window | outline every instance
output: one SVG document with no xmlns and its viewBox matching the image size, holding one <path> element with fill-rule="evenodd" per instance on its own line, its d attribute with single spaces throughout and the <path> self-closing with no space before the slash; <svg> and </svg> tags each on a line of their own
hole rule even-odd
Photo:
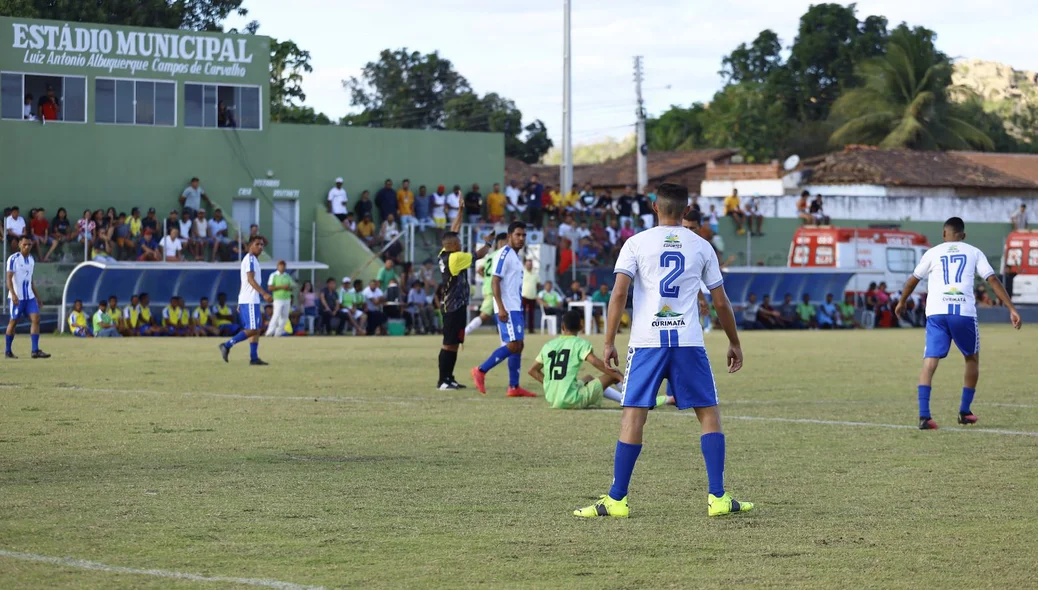
<svg viewBox="0 0 1038 590">
<path fill-rule="evenodd" d="M 95 81 L 95 122 L 109 124 L 160 126 L 176 126 L 175 82 L 98 78 Z"/>
<path fill-rule="evenodd" d="M 1018 266 L 1021 264 L 1023 256 L 1023 248 L 1008 248 L 1006 255 L 1006 260 L 1005 262 L 1007 266 Z M 1038 249 L 1031 251 L 1037 255 L 1038 255 Z"/>
<path fill-rule="evenodd" d="M 1031 247 L 1029 251 L 1028 260 L 1028 265 L 1033 268 L 1038 267 L 1038 248 Z"/>
<path fill-rule="evenodd" d="M 815 261 L 815 265 L 822 266 L 831 266 L 835 264 L 834 250 L 833 246 L 824 246 L 820 245 L 816 247 Z"/>
<path fill-rule="evenodd" d="M 916 254 L 914 249 L 910 248 L 904 248 L 888 247 L 886 251 L 887 265 L 888 272 L 901 273 L 910 273 L 914 271 L 916 263 Z"/>
<path fill-rule="evenodd" d="M 802 266 L 807 264 L 809 256 L 810 250 L 809 246 L 805 245 L 799 245 L 794 247 L 793 258 L 793 264 Z"/>
<path fill-rule="evenodd" d="M 262 108 L 261 103 L 261 93 L 259 87 L 185 83 L 185 127 L 220 128 L 261 129 Z"/>
<path fill-rule="evenodd" d="M 85 78 L 77 76 L 51 76 L 10 72 L 2 72 L 0 76 L 0 118 L 9 119 L 38 120 L 42 111 L 47 121 L 85 122 L 86 102 Z M 49 96 L 53 97 L 52 103 L 45 100 Z"/>
</svg>

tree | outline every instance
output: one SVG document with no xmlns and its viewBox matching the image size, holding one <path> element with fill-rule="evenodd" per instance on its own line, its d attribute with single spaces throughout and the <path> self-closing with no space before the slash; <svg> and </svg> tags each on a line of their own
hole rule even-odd
<svg viewBox="0 0 1038 590">
<path fill-rule="evenodd" d="M 722 68 L 719 74 L 729 83 L 739 83 L 745 81 L 765 83 L 774 72 L 784 67 L 781 54 L 782 48 L 780 40 L 776 33 L 767 29 L 760 32 L 749 47 L 743 42 L 730 54 L 722 59 Z"/>
<path fill-rule="evenodd" d="M 517 157 L 528 164 L 532 164 L 537 162 L 553 147 L 553 143 L 549 136 L 545 124 L 539 118 L 524 128 L 525 136 L 523 141 L 525 148 L 523 153 Z"/>
<path fill-rule="evenodd" d="M 315 112 L 313 108 L 303 106 L 289 105 L 280 108 L 278 122 L 282 123 L 301 124 L 324 125 L 330 125 L 334 123 L 325 114 Z"/>
<path fill-rule="evenodd" d="M 721 147 L 733 147 L 741 149 L 748 162 L 765 162 L 777 157 L 782 153 L 784 143 L 789 136 L 792 122 L 786 115 L 785 107 L 764 92 L 764 85 L 757 82 L 744 82 L 739 84 L 730 84 L 716 94 L 705 113 L 704 137 L 710 146 Z"/>
<path fill-rule="evenodd" d="M 242 16 L 247 15 L 247 9 L 241 7 L 242 0 L 95 0 L 91 1 L 65 0 L 0 0 L 0 14 L 16 17 L 48 19 L 75 22 L 91 22 L 118 25 L 206 31 L 222 31 L 222 22 L 233 13 Z"/>
<path fill-rule="evenodd" d="M 949 102 L 947 92 L 951 77 L 951 64 L 949 58 L 934 47 L 935 33 L 921 27 L 910 29 L 903 23 L 891 34 L 885 56 L 869 59 L 859 67 L 859 74 L 865 85 L 843 94 L 833 106 L 833 122 L 837 127 L 829 141 L 834 145 L 861 143 L 888 148 L 935 149 L 994 149 L 994 144 L 991 138 L 970 121 L 970 108 Z"/>
<path fill-rule="evenodd" d="M 689 150 L 706 147 L 707 143 L 704 134 L 705 121 L 708 115 L 706 107 L 701 103 L 696 102 L 687 108 L 674 105 L 657 118 L 649 118 L 646 122 L 647 142 L 650 150 L 657 151 Z"/>
<path fill-rule="evenodd" d="M 284 121 L 291 110 L 307 99 L 301 85 L 304 73 L 312 72 L 310 52 L 302 49 L 291 40 L 281 42 L 271 38 L 270 47 L 270 109 L 272 121 Z M 293 111 L 290 116 L 297 119 L 300 115 L 300 111 Z M 303 122 L 296 119 L 294 122 Z"/>
</svg>

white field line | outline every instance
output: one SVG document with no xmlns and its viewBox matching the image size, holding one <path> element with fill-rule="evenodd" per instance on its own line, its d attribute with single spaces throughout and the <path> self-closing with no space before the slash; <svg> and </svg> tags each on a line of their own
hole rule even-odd
<svg viewBox="0 0 1038 590">
<path fill-rule="evenodd" d="M 914 429 L 918 427 L 909 425 L 850 421 L 822 420 L 816 419 L 743 416 L 724 415 L 722 420 L 731 419 L 749 421 L 777 422 L 784 423 L 863 427 L 898 429 Z M 1019 431 L 1002 429 L 946 427 L 939 427 L 940 431 L 979 433 L 1013 436 L 1021 436 L 1038 437 L 1038 431 Z"/>
<path fill-rule="evenodd" d="M 275 580 L 216 576 L 206 576 L 190 573 L 156 569 L 143 569 L 109 565 L 101 563 L 66 557 L 55 557 L 36 554 L 4 550 L 0 549 L 0 557 L 33 562 L 47 563 L 58 566 L 120 574 L 140 575 L 197 582 L 222 583 L 271 588 L 279 590 L 324 590 L 320 587 L 303 585 Z"/>
</svg>

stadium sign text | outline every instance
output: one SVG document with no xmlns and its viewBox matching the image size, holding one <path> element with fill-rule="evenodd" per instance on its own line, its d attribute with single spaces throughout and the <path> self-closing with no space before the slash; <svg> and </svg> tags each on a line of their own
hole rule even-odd
<svg viewBox="0 0 1038 590">
<path fill-rule="evenodd" d="M 66 67 L 101 69 L 111 73 L 120 71 L 155 73 L 172 77 L 180 75 L 201 75 L 236 78 L 245 77 L 254 57 L 247 47 L 248 40 L 245 36 L 220 38 L 216 36 L 187 33 L 144 32 L 128 31 L 100 26 L 64 26 L 19 23 L 11 23 L 13 29 L 12 48 L 23 53 L 23 63 L 29 65 L 41 64 Z"/>
</svg>

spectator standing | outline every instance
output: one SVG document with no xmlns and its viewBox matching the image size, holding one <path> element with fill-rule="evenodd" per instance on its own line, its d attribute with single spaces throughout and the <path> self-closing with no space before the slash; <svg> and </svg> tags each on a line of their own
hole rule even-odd
<svg viewBox="0 0 1038 590">
<path fill-rule="evenodd" d="M 524 208 L 520 209 L 520 200 L 524 192 L 519 188 L 516 179 L 511 179 L 504 193 L 506 200 L 506 211 L 509 216 L 509 222 L 521 216 L 525 209 L 525 199 L 522 204 Z"/>
<path fill-rule="evenodd" d="M 565 312 L 562 304 L 564 300 L 563 295 L 556 290 L 552 281 L 546 281 L 543 286 L 542 290 L 537 294 L 537 300 L 542 308 L 542 313 L 549 315 L 562 316 Z"/>
<path fill-rule="evenodd" d="M 31 222 L 30 227 L 33 241 L 37 251 L 37 256 L 41 258 L 43 262 L 49 262 L 52 254 L 59 244 L 53 237 L 50 231 L 50 223 L 46 220 L 45 210 L 41 208 L 37 210 L 35 216 Z M 43 249 L 49 247 L 45 253 L 43 255 Z"/>
<path fill-rule="evenodd" d="M 338 318 L 339 324 L 336 330 L 336 335 L 342 335 L 345 329 L 347 322 L 348 314 L 343 311 L 339 293 L 336 288 L 336 282 L 334 278 L 328 278 L 326 282 L 326 286 L 319 295 L 319 313 L 321 320 L 321 332 L 325 334 L 329 334 L 331 329 L 331 322 L 332 318 Z M 348 287 L 350 280 L 348 276 L 343 279 L 343 284 Z"/>
<path fill-rule="evenodd" d="M 826 297 L 825 302 L 818 306 L 817 320 L 818 326 L 822 329 L 833 329 L 838 325 L 839 319 L 839 310 L 837 305 L 834 301 L 834 297 L 832 293 L 828 293 Z"/>
<path fill-rule="evenodd" d="M 723 203 L 725 216 L 732 218 L 736 228 L 737 235 L 744 235 L 745 233 L 743 226 L 745 219 L 737 189 L 733 189 L 731 195 L 725 198 Z"/>
<path fill-rule="evenodd" d="M 163 237 L 158 246 L 162 254 L 164 260 L 168 262 L 176 262 L 182 260 L 181 252 L 183 248 L 179 235 L 179 227 L 175 226 L 170 229 L 169 235 Z"/>
<path fill-rule="evenodd" d="M 284 260 L 279 260 L 275 272 L 271 274 L 268 280 L 268 289 L 273 299 L 272 319 L 265 335 L 269 337 L 279 337 L 283 335 L 288 324 L 295 281 L 286 271 L 288 266 Z"/>
<path fill-rule="evenodd" d="M 506 201 L 506 196 L 500 190 L 500 185 L 497 183 L 493 183 L 492 190 L 486 197 L 487 205 L 487 212 L 488 218 L 491 223 L 502 223 L 505 221 Z"/>
<path fill-rule="evenodd" d="M 387 319 L 381 307 L 386 303 L 386 298 L 377 280 L 372 280 L 362 293 L 365 301 L 367 318 L 366 334 L 369 336 L 373 335 L 377 332 L 382 335 L 386 335 L 386 325 Z"/>
<path fill-rule="evenodd" d="M 1010 216 L 1011 224 L 1013 229 L 1018 230 L 1026 230 L 1028 223 L 1026 204 L 1022 203 L 1017 211 Z"/>
<path fill-rule="evenodd" d="M 428 228 L 435 225 L 431 213 L 431 201 L 425 185 L 420 185 L 418 191 L 418 195 L 415 197 L 414 208 L 416 220 L 420 230 L 424 232 Z"/>
<path fill-rule="evenodd" d="M 59 120 L 59 116 L 60 106 L 53 87 L 49 85 L 46 88 L 46 94 L 40 98 L 38 105 L 37 115 L 43 122 Z"/>
<path fill-rule="evenodd" d="M 33 96 L 30 92 L 24 95 L 23 110 L 23 120 L 32 121 L 36 121 L 37 118 L 33 110 Z"/>
<path fill-rule="evenodd" d="M 398 210 L 397 195 L 394 189 L 391 179 L 386 179 L 383 187 L 376 193 L 375 202 L 380 214 L 380 220 L 385 220 L 389 214 L 398 215 Z"/>
<path fill-rule="evenodd" d="M 395 268 L 395 263 L 393 259 L 386 259 L 383 267 L 379 269 L 376 279 L 381 287 L 388 289 L 389 282 L 393 280 L 399 280 L 399 274 Z"/>
<path fill-rule="evenodd" d="M 326 205 L 328 212 L 335 216 L 339 221 L 345 225 L 346 216 L 349 212 L 348 207 L 348 196 L 347 192 L 343 187 L 343 177 L 337 177 L 333 187 L 328 191 Z"/>
<path fill-rule="evenodd" d="M 307 321 L 312 334 L 314 325 L 316 321 L 318 305 L 317 298 L 317 294 L 314 290 L 313 284 L 309 281 L 304 281 L 300 289 L 300 304 L 302 308 L 303 314 Z"/>
<path fill-rule="evenodd" d="M 369 216 L 373 216 L 373 204 L 371 200 L 369 191 L 365 190 L 361 194 L 360 199 L 354 208 L 354 214 L 357 220 L 360 221 Z"/>
<path fill-rule="evenodd" d="M 16 252 L 19 250 L 18 242 L 26 235 L 26 222 L 24 218 L 20 216 L 20 212 L 19 207 L 15 206 L 10 209 L 9 215 L 5 219 L 5 237 L 11 244 L 10 252 Z"/>
<path fill-rule="evenodd" d="M 619 218 L 621 229 L 630 226 L 633 231 L 633 222 L 635 199 L 632 195 L 632 187 L 626 186 L 624 192 L 616 201 L 616 211 Z"/>
<path fill-rule="evenodd" d="M 817 310 L 815 306 L 810 303 L 810 295 L 805 292 L 802 296 L 802 302 L 796 306 L 796 312 L 800 322 L 805 328 L 816 329 L 818 325 L 817 320 Z"/>
<path fill-rule="evenodd" d="M 528 258 L 524 261 L 524 269 L 522 287 L 522 305 L 528 332 L 533 332 L 534 328 L 534 319 L 538 297 L 538 275 L 534 268 L 532 259 Z"/>
<path fill-rule="evenodd" d="M 763 236 L 762 229 L 763 216 L 760 205 L 760 198 L 758 194 L 754 194 L 745 207 L 745 215 L 747 222 L 747 227 L 753 236 Z"/>
<path fill-rule="evenodd" d="M 415 198 L 414 194 L 410 189 L 409 178 L 402 181 L 401 187 L 396 193 L 397 203 L 400 223 L 402 228 L 406 228 L 417 223 L 415 215 Z"/>
<path fill-rule="evenodd" d="M 444 185 L 439 185 L 436 192 L 430 198 L 431 213 L 434 224 L 437 228 L 442 229 L 446 228 L 447 218 L 447 198 Z"/>
<path fill-rule="evenodd" d="M 557 272 L 560 277 L 568 273 L 575 263 L 575 253 L 572 247 L 572 242 L 566 238 L 561 238 L 559 246 L 558 257 Z"/>
<path fill-rule="evenodd" d="M 459 185 L 454 185 L 451 193 L 446 196 L 446 207 L 447 223 L 453 225 L 454 221 L 460 213 L 463 200 L 461 193 L 461 189 Z"/>
<path fill-rule="evenodd" d="M 532 174 L 525 188 L 529 198 L 527 203 L 530 223 L 537 228 L 542 226 L 544 186 L 539 181 L 538 174 Z"/>
<path fill-rule="evenodd" d="M 650 199 L 645 194 L 645 187 L 643 187 L 635 196 L 635 202 L 638 208 L 640 218 L 642 223 L 642 231 L 653 228 L 655 224 L 655 218 Z"/>
<path fill-rule="evenodd" d="M 194 212 L 200 209 L 203 201 L 211 206 L 211 201 L 200 184 L 198 177 L 193 177 L 188 185 L 183 191 L 179 198 L 179 202 L 185 211 L 185 215 L 190 219 L 194 217 Z"/>
<path fill-rule="evenodd" d="M 98 309 L 94 314 L 92 320 L 94 337 L 119 337 L 121 336 L 117 330 L 115 323 L 108 312 L 106 300 L 101 300 L 98 304 Z"/>
</svg>

